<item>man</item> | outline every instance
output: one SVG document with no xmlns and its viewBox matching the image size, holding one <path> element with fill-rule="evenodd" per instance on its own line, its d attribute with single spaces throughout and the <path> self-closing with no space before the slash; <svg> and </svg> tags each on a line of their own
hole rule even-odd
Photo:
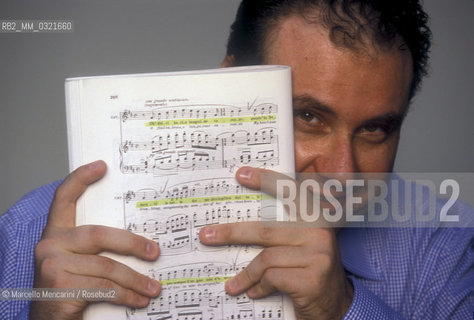
<svg viewBox="0 0 474 320">
<path fill-rule="evenodd" d="M 392 171 L 402 119 L 425 71 L 429 38 L 425 15 L 416 1 L 308 1 L 244 1 L 239 9 L 222 67 L 257 63 L 289 65 L 292 69 L 293 82 L 296 172 L 337 173 L 343 180 L 355 173 Z M 258 244 L 266 247 L 242 272 L 225 284 L 229 294 L 245 292 L 252 298 L 259 298 L 278 290 L 290 294 L 298 319 L 382 319 L 402 318 L 425 319 L 466 319 L 472 316 L 472 233 L 451 229 L 438 230 L 426 229 L 415 230 L 343 229 L 337 233 L 331 228 L 264 227 L 260 224 L 250 222 L 202 228 L 200 240 L 208 245 L 241 244 Z M 2 217 L 2 223 L 14 225 L 17 229 L 1 232 L 1 245 L 9 244 L 9 248 L 0 248 L 6 259 L 1 261 L 2 287 L 18 287 L 32 285 L 33 256 L 30 252 L 26 259 L 31 265 L 14 270 L 15 250 L 29 250 L 37 243 L 42 227 L 46 225 L 34 253 L 34 286 L 53 288 L 119 288 L 117 304 L 135 307 L 145 307 L 151 298 L 158 296 L 161 290 L 159 283 L 135 272 L 127 267 L 97 254 L 104 250 L 152 261 L 158 258 L 159 250 L 156 243 L 125 231 L 99 226 L 74 227 L 76 201 L 88 185 L 101 178 L 105 172 L 105 164 L 99 161 L 79 168 L 68 176 L 58 188 L 57 183 L 36 191 Z M 26 318 L 28 313 L 38 319 L 80 319 L 87 302 L 82 301 L 52 302 L 27 304 L 19 302 L 0 305 L 11 317 Z M 244 167 L 236 173 L 237 181 L 246 186 L 260 190 L 262 170 Z M 22 227 L 13 221 L 16 214 L 24 219 Z M 27 208 L 27 201 L 36 202 Z M 21 239 L 28 234 L 32 240 Z M 264 188 L 270 194 L 276 190 Z"/>
</svg>

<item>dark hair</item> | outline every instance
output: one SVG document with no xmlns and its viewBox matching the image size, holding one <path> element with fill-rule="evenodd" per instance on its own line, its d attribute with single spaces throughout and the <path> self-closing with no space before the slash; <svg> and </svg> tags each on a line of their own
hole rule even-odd
<svg viewBox="0 0 474 320">
<path fill-rule="evenodd" d="M 413 77 L 409 94 L 411 99 L 419 87 L 422 79 L 427 73 L 429 48 L 431 43 L 431 31 L 427 25 L 428 17 L 422 8 L 418 0 L 269 0 L 243 0 L 237 12 L 235 21 L 232 25 L 227 47 L 227 56 L 233 56 L 233 62 L 235 66 L 244 65 L 259 64 L 264 63 L 265 41 L 274 26 L 283 19 L 293 14 L 298 14 L 311 23 L 319 23 L 328 29 L 330 38 L 335 45 L 356 50 L 368 45 L 375 47 L 390 47 L 397 36 L 401 37 L 404 43 L 399 50 L 410 50 L 413 61 Z"/>
</svg>

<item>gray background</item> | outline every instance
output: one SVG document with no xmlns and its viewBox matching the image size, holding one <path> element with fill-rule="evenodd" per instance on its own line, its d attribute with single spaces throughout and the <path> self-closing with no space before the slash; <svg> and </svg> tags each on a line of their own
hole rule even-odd
<svg viewBox="0 0 474 320">
<path fill-rule="evenodd" d="M 0 19 L 74 19 L 75 32 L 63 34 L 0 34 L 0 98 L 1 104 L 0 127 L 0 214 L 31 189 L 64 177 L 68 171 L 66 130 L 64 104 L 64 78 L 93 75 L 168 71 L 218 67 L 224 55 L 226 40 L 239 0 L 141 0 L 137 1 L 113 0 L 76 1 L 50 0 L 27 1 L 21 0 L 2 0 L 0 4 Z M 430 78 L 426 79 L 422 91 L 417 97 L 404 126 L 396 166 L 397 171 L 420 172 L 474 172 L 474 140 L 472 97 L 474 71 L 472 62 L 473 50 L 472 31 L 474 27 L 471 17 L 474 10 L 474 0 L 430 0 L 424 6 L 430 15 L 434 40 Z"/>
</svg>

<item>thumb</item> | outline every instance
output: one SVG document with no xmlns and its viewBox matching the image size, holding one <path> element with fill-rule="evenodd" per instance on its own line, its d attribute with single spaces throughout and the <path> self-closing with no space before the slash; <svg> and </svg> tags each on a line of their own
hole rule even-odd
<svg viewBox="0 0 474 320">
<path fill-rule="evenodd" d="M 75 227 L 76 207 L 76 202 L 89 185 L 103 177 L 106 171 L 106 165 L 104 161 L 99 160 L 82 166 L 78 168 L 68 175 L 62 183 L 57 189 L 52 202 L 48 219 L 48 225 L 56 227 Z"/>
</svg>

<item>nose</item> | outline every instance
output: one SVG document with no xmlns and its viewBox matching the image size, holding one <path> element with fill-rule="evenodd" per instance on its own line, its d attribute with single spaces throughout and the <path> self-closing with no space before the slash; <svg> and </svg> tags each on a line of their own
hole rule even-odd
<svg viewBox="0 0 474 320">
<path fill-rule="evenodd" d="M 340 137 L 335 135 L 330 140 L 322 154 L 314 159 L 313 164 L 317 172 L 324 173 L 331 173 L 335 175 L 345 176 L 356 171 L 354 150 L 353 149 L 352 140 L 350 136 L 344 136 Z"/>
</svg>

